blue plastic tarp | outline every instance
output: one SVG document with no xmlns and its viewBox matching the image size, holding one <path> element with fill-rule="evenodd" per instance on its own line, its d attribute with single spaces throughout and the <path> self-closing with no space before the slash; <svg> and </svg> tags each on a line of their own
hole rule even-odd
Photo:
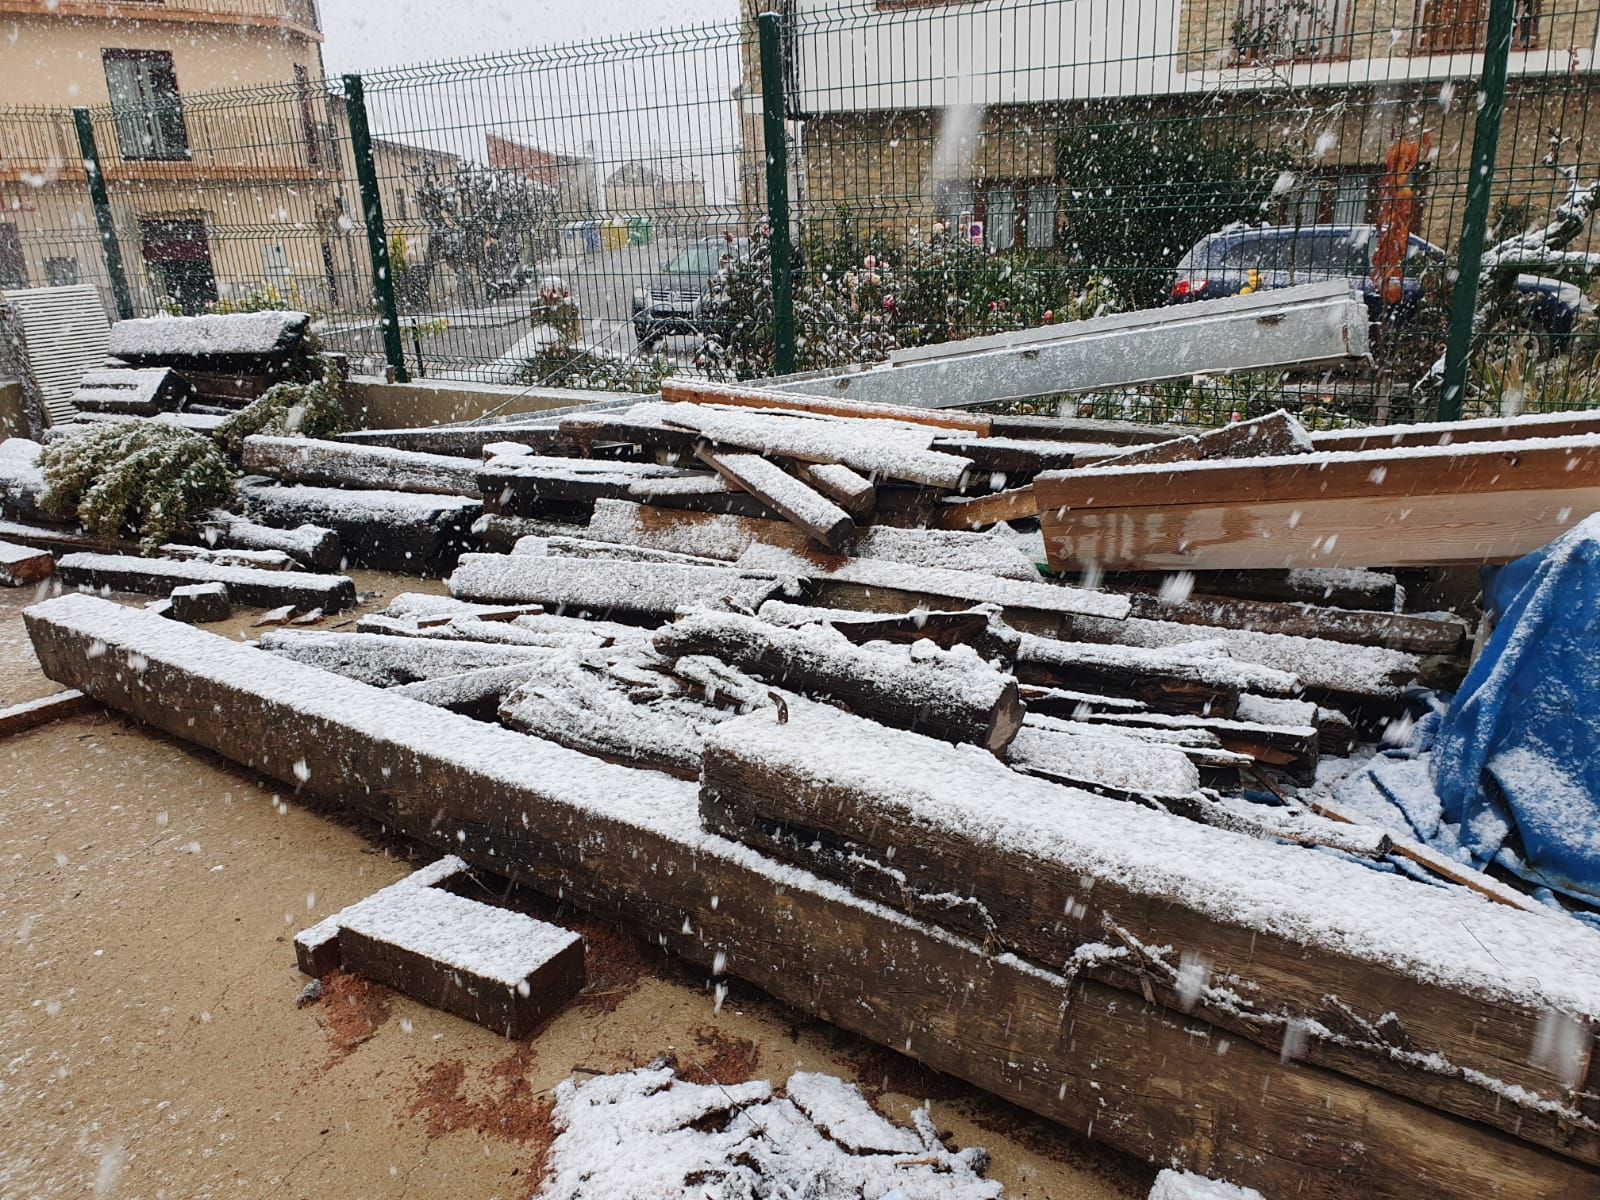
<svg viewBox="0 0 1600 1200">
<path fill-rule="evenodd" d="M 1461 844 L 1480 862 L 1495 860 L 1537 883 L 1600 901 L 1600 517 L 1590 517 L 1545 548 L 1494 571 L 1485 578 L 1485 603 L 1499 622 L 1439 724 L 1431 758 L 1442 819 L 1453 826 Z"/>
</svg>

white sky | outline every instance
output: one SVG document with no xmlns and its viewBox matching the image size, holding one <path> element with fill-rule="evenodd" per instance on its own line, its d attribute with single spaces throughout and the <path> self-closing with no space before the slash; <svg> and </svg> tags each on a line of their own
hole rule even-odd
<svg viewBox="0 0 1600 1200">
<path fill-rule="evenodd" d="M 738 18 L 738 0 L 444 0 L 321 0 L 320 13 L 325 34 L 324 57 L 328 74 L 514 50 Z"/>
</svg>

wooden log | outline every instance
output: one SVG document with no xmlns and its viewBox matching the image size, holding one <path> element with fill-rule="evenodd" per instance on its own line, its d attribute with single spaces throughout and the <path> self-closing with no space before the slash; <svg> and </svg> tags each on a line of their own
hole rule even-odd
<svg viewBox="0 0 1600 1200">
<path fill-rule="evenodd" d="M 664 401 L 693 403 L 803 413 L 845 418 L 889 420 L 941 429 L 957 430 L 977 438 L 988 437 L 994 419 L 984 414 L 857 401 L 841 398 L 818 397 L 739 384 L 725 384 L 706 380 L 674 377 L 663 380 L 660 394 Z"/>
<path fill-rule="evenodd" d="M 489 668 L 512 666 L 536 666 L 550 657 L 550 651 L 542 647 L 433 638 L 410 638 L 363 632 L 281 631 L 264 633 L 259 642 L 260 648 L 274 655 L 375 686 L 387 688 Z"/>
<path fill-rule="evenodd" d="M 357 603 L 354 581 L 344 576 L 224 566 L 201 562 L 138 558 L 131 556 L 76 553 L 63 556 L 56 569 L 63 584 L 83 588 L 100 588 L 151 595 L 167 595 L 174 587 L 198 583 L 223 583 L 232 599 L 239 604 L 263 608 L 290 605 L 306 609 L 319 608 L 328 613 L 338 612 Z"/>
<path fill-rule="evenodd" d="M 247 515 L 256 521 L 289 529 L 309 523 L 331 531 L 338 537 L 347 565 L 426 576 L 446 573 L 464 550 L 474 545 L 470 529 L 482 512 L 482 505 L 466 497 L 388 491 L 335 489 L 302 485 L 283 486 L 246 482 L 239 485 Z"/>
<path fill-rule="evenodd" d="M 1218 655 L 1298 678 L 1308 698 L 1338 707 L 1382 711 L 1395 705 L 1403 689 L 1418 678 L 1424 663 L 1415 655 L 1382 647 L 1356 645 L 1320 639 L 1131 617 L 1117 622 L 1084 617 L 1072 619 L 1070 635 L 1078 640 L 1132 648 L 1169 649 L 1201 642 L 1215 647 Z M 1284 692 L 1256 687 L 1270 695 Z"/>
<path fill-rule="evenodd" d="M 86 685 L 98 699 L 158 729 L 386 822 L 388 827 L 602 915 L 630 922 L 695 963 L 719 965 L 780 998 L 1134 1154 L 1313 1200 L 1346 1198 L 1354 1182 L 1376 1200 L 1413 1200 L 1419 1189 L 1513 1200 L 1589 1200 L 1598 1173 L 1530 1143 L 1531 1123 L 1519 1138 L 1237 1038 L 1224 1056 L 1212 1027 L 1078 974 L 1074 980 L 922 925 L 800 872 L 776 869 L 745 849 L 699 829 L 693 785 L 584 759 L 560 748 L 285 662 L 265 672 L 260 651 L 84 596 L 69 596 L 33 608 L 25 620 L 50 676 Z M 145 660 L 141 673 L 124 669 L 130 653 Z"/>
<path fill-rule="evenodd" d="M 536 662 L 487 667 L 400 684 L 392 689 L 396 694 L 484 721 L 497 721 L 500 706 L 506 698 L 540 669 L 541 664 Z"/>
<path fill-rule="evenodd" d="M 672 477 L 642 478 L 629 485 L 627 498 L 641 503 L 698 513 L 725 514 L 754 519 L 775 520 L 780 515 L 757 496 L 739 489 L 718 474 L 694 472 Z"/>
<path fill-rule="evenodd" d="M 1467 628 L 1464 621 L 1392 613 L 1355 611 L 1308 604 L 1295 604 L 1212 596 L 1192 596 L 1181 600 L 1164 598 L 1154 593 L 1129 593 L 1131 617 L 1313 638 L 1358 645 L 1381 646 L 1418 654 L 1456 654 L 1465 648 Z"/>
<path fill-rule="evenodd" d="M 757 615 L 765 622 L 790 628 L 824 623 L 856 644 L 879 642 L 909 644 L 925 639 L 947 651 L 957 645 L 968 645 L 982 658 L 1010 669 L 1015 660 L 1021 636 L 1003 622 L 993 609 L 982 607 L 957 611 L 929 611 L 909 613 L 876 613 L 798 605 L 772 599 L 762 605 Z"/>
<path fill-rule="evenodd" d="M 50 576 L 54 569 L 54 559 L 49 552 L 0 540 L 0 586 L 18 587 L 37 582 Z"/>
<path fill-rule="evenodd" d="M 1588 436 L 1345 453 L 1330 452 L 1223 464 L 1110 467 L 1041 474 L 1035 481 L 1049 561 L 1059 571 L 1090 563 L 1107 570 L 1158 570 L 1302 567 L 1475 565 L 1509 560 L 1548 543 L 1600 507 L 1600 434 Z"/>
<path fill-rule="evenodd" d="M 107 343 L 107 355 L 135 366 L 168 366 L 188 374 L 210 372 L 233 375 L 280 375 L 301 351 L 311 320 L 305 312 L 267 311 L 261 312 L 188 316 L 176 319 L 163 316 L 118 321 L 112 325 Z"/>
<path fill-rule="evenodd" d="M 553 557 L 621 560 L 643 562 L 659 562 L 706 566 L 727 566 L 726 561 L 718 559 L 654 549 L 629 544 L 592 540 L 580 537 L 561 536 L 521 537 L 511 549 L 511 553 Z"/>
<path fill-rule="evenodd" d="M 524 537 L 559 536 L 581 536 L 584 528 L 582 521 L 571 522 L 510 516 L 496 513 L 485 513 L 474 521 L 470 531 L 474 539 L 483 549 L 497 553 L 511 553 L 518 541 Z"/>
<path fill-rule="evenodd" d="M 786 522 L 725 515 L 680 513 L 649 506 L 600 501 L 584 536 L 600 540 L 733 562 L 751 546 L 770 545 L 797 551 L 811 551 L 808 540 Z M 858 531 L 855 550 L 859 556 L 928 567 L 972 571 L 1011 579 L 1039 581 L 1036 566 L 1007 539 L 984 534 L 871 526 Z"/>
<path fill-rule="evenodd" d="M 552 610 L 569 609 L 622 619 L 658 622 L 685 608 L 705 607 L 753 610 L 784 587 L 781 575 L 733 568 L 602 560 L 541 558 L 527 555 L 470 555 L 465 555 L 447 583 L 451 596 L 479 601 L 541 604 Z"/>
<path fill-rule="evenodd" d="M 0 737 L 20 733 L 56 721 L 95 711 L 100 705 L 78 690 L 70 689 L 44 697 L 0 708 Z"/>
<path fill-rule="evenodd" d="M 630 410 L 578 414 L 563 418 L 560 423 L 561 436 L 592 456 L 600 446 L 620 442 L 636 448 L 639 454 L 666 463 L 689 461 L 700 438 L 694 431 L 668 426 L 658 420 L 634 415 Z"/>
<path fill-rule="evenodd" d="M 387 905 L 357 905 L 343 915 L 338 943 L 344 969 L 393 988 L 421 1002 L 454 1014 L 510 1038 L 524 1038 L 577 995 L 585 983 L 583 939 L 578 934 L 516 912 L 487 905 L 437 888 L 419 887 L 394 896 Z"/>
<path fill-rule="evenodd" d="M 704 734 L 710 727 L 733 716 L 723 708 L 682 695 L 664 675 L 658 685 L 642 691 L 606 672 L 568 659 L 550 662 L 507 695 L 497 714 L 502 724 L 611 763 L 651 769 L 686 780 L 698 779 Z"/>
<path fill-rule="evenodd" d="M 865 523 L 873 514 L 876 503 L 876 490 L 871 481 L 847 467 L 839 464 L 796 463 L 793 468 L 796 477 L 840 506 L 857 522 Z"/>
<path fill-rule="evenodd" d="M 39 459 L 43 449 L 41 443 L 18 437 L 0 439 L 0 515 L 29 522 L 49 519 L 39 505 L 45 486 Z"/>
<path fill-rule="evenodd" d="M 1583 1124 L 1594 1116 L 1568 1082 L 1600 1073 L 1593 1032 L 1600 1010 L 1600 977 L 1583 957 L 1600 951 L 1600 936 L 1577 924 L 1490 904 L 1466 890 L 1442 890 L 1286 846 L 1244 838 L 1128 804 L 1018 776 L 995 763 L 804 701 L 789 705 L 785 724 L 762 712 L 727 723 L 708 735 L 703 759 L 702 814 L 718 833 L 753 834 L 759 848 L 783 852 L 784 843 L 763 830 L 791 829 L 790 841 L 833 847 L 832 859 L 803 860 L 878 899 L 1041 962 L 1098 961 L 1124 984 L 1278 1050 L 1289 1032 L 1289 1052 L 1507 1130 L 1521 1119 L 1503 1109 L 1505 1085 L 1525 1087 Z M 1530 1049 L 1552 1019 L 1572 1021 L 1579 1048 L 1570 1062 L 1530 1061 Z M 1547 1120 L 1543 1137 L 1594 1162 L 1600 1141 L 1593 1131 L 1577 1139 Z M 842 853 L 864 862 L 841 870 Z"/>
<path fill-rule="evenodd" d="M 834 552 L 843 552 L 854 540 L 856 530 L 850 514 L 827 498 L 759 454 L 715 451 L 700 446 L 695 455 L 731 484 L 754 496 L 796 526 L 811 540 Z"/>
<path fill-rule="evenodd" d="M 975 744 L 999 755 L 1023 724 L 1016 680 L 971 656 L 955 657 L 930 646 L 927 653 L 890 654 L 858 647 L 832 631 L 813 626 L 784 628 L 737 614 L 696 614 L 662 629 L 654 638 L 655 648 L 670 660 L 685 656 L 708 656 L 789 689 L 830 696 L 856 712 L 896 728 L 917 730 L 944 741 Z"/>
<path fill-rule="evenodd" d="M 320 526 L 305 524 L 292 528 L 278 528 L 260 524 L 218 509 L 207 516 L 203 526 L 204 539 L 208 546 L 252 552 L 281 552 L 303 565 L 314 569 L 325 570 L 339 567 L 343 560 L 343 550 L 336 532 Z"/>
<path fill-rule="evenodd" d="M 1039 513 L 1038 500 L 1031 485 L 971 498 L 949 498 L 933 510 L 929 522 L 930 528 L 944 530 L 974 530 L 986 528 L 1000 522 L 1038 517 Z"/>
<path fill-rule="evenodd" d="M 474 459 L 308 438 L 253 435 L 243 442 L 242 463 L 247 472 L 265 475 L 285 482 L 358 489 L 375 489 L 401 492 L 479 497 L 478 475 L 484 464 Z"/>
<path fill-rule="evenodd" d="M 1187 656 L 1144 655 L 1133 657 L 1105 653 L 1080 643 L 1025 636 L 1018 652 L 1016 671 L 1020 683 L 1046 688 L 1098 693 L 1135 700 L 1156 712 L 1230 715 L 1235 712 L 1241 687 L 1245 686 L 1229 663 L 1214 663 Z M 1286 691 L 1293 689 L 1293 684 L 1286 681 L 1277 686 Z M 1079 702 L 1073 699 L 1066 707 L 1074 710 Z M 1262 686 L 1252 678 L 1250 686 Z"/>
<path fill-rule="evenodd" d="M 1034 439 L 1091 443 L 1099 443 L 1110 447 L 1149 444 L 1162 442 L 1194 432 L 1192 428 L 1173 425 L 1147 425 L 1133 421 L 1079 417 L 1054 417 L 994 414 L 991 427 L 991 436 L 1018 439 Z"/>
<path fill-rule="evenodd" d="M 1257 418 L 1235 422 L 1207 431 L 1137 448 L 1097 461 L 1096 466 L 1130 466 L 1240 458 L 1271 457 L 1310 453 L 1314 447 L 1307 430 L 1285 410 L 1281 409 Z"/>
</svg>

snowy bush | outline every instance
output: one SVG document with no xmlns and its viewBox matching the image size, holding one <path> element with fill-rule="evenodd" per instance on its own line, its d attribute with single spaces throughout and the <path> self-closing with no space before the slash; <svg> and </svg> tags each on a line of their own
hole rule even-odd
<svg viewBox="0 0 1600 1200">
<path fill-rule="evenodd" d="M 76 518 L 91 535 L 106 541 L 137 535 L 146 551 L 193 533 L 207 511 L 228 505 L 234 494 L 234 469 L 217 444 L 205 435 L 156 421 L 105 425 L 53 442 L 40 456 L 46 487 L 41 502 L 45 509 L 61 519 Z"/>
<path fill-rule="evenodd" d="M 341 393 L 340 380 L 333 367 L 325 365 L 322 378 L 306 383 L 286 382 L 277 384 L 251 404 L 230 416 L 215 431 L 216 440 L 236 459 L 242 452 L 244 438 L 254 434 L 300 434 L 314 438 L 328 438 L 344 431 L 350 426 Z"/>
<path fill-rule="evenodd" d="M 549 253 L 556 247 L 556 191 L 516 171 L 463 165 L 455 173 L 441 177 L 430 168 L 416 190 L 417 209 L 428 230 L 428 260 L 418 269 L 429 278 L 435 261 L 455 272 L 465 295 L 493 299 L 513 294 L 534 275 L 527 259 Z"/>
</svg>

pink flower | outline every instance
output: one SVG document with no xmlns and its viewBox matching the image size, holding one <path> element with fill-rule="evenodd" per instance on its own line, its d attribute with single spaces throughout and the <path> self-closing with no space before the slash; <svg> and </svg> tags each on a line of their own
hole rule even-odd
<svg viewBox="0 0 1600 1200">
<path fill-rule="evenodd" d="M 877 261 L 875 256 L 870 254 L 864 257 L 863 263 L 864 267 L 870 271 L 876 267 Z"/>
<path fill-rule="evenodd" d="M 893 295 L 885 295 L 882 300 L 882 307 L 888 311 L 894 311 L 896 304 Z"/>
<path fill-rule="evenodd" d="M 1054 320 L 1054 315 L 1053 310 L 1046 310 L 1042 315 L 1041 319 L 1043 324 L 1051 324 Z"/>
</svg>

